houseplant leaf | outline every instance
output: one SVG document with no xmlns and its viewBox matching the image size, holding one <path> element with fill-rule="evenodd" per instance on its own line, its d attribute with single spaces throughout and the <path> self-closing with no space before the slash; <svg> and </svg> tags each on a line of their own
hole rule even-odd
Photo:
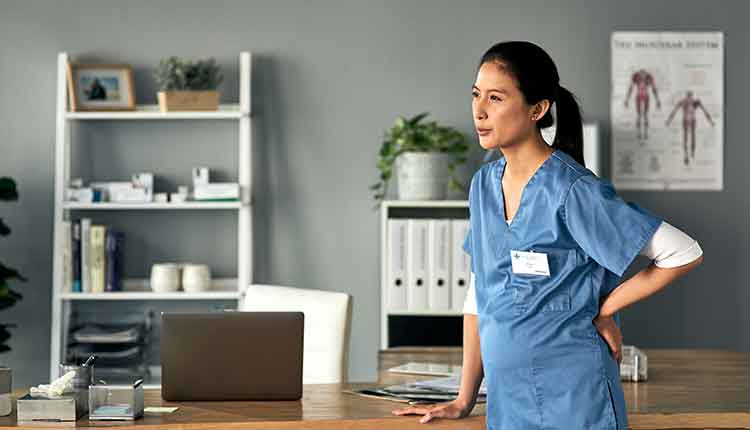
<svg viewBox="0 0 750 430">
<path fill-rule="evenodd" d="M 15 182 L 13 179 L 6 177 L 0 177 L 0 200 L 17 200 L 18 195 Z"/>
</svg>

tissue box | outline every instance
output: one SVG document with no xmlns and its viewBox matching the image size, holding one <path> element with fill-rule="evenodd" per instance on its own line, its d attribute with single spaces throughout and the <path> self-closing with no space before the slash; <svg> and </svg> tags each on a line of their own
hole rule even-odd
<svg viewBox="0 0 750 430">
<path fill-rule="evenodd" d="M 89 420 L 134 420 L 142 416 L 144 411 L 144 398 L 142 380 L 138 380 L 132 384 L 127 384 L 119 385 L 109 384 L 93 385 L 89 386 Z"/>
<path fill-rule="evenodd" d="M 237 200 L 240 196 L 240 188 L 238 183 L 208 183 L 210 184 L 196 185 L 194 188 L 194 200 Z"/>
<path fill-rule="evenodd" d="M 95 197 L 96 190 L 92 188 L 88 187 L 86 188 L 68 188 L 66 191 L 66 201 L 69 201 L 85 203 L 91 203 L 97 201 Z"/>
<path fill-rule="evenodd" d="M 26 422 L 43 420 L 48 421 L 52 420 L 57 421 L 75 421 L 82 416 L 87 413 L 88 402 L 85 400 L 86 391 L 76 391 L 78 392 L 63 395 L 59 397 L 33 397 L 28 394 L 22 397 L 17 400 L 17 422 Z"/>
</svg>

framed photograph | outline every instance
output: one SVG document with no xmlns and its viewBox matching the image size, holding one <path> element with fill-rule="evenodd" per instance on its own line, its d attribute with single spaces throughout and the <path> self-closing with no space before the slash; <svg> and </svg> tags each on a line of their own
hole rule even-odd
<svg viewBox="0 0 750 430">
<path fill-rule="evenodd" d="M 79 111 L 100 111 L 135 110 L 135 100 L 132 69 L 130 65 L 118 64 L 74 64 L 68 63 L 68 90 L 70 110 L 74 112 Z"/>
</svg>

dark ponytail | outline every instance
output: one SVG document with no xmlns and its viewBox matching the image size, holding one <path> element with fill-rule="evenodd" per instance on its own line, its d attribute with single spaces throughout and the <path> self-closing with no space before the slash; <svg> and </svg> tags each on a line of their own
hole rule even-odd
<svg viewBox="0 0 750 430">
<path fill-rule="evenodd" d="M 553 148 L 562 150 L 583 166 L 585 167 L 583 151 L 583 135 L 582 120 L 579 106 L 573 94 L 562 86 L 558 86 L 556 105 L 557 126 L 554 141 L 552 145 Z M 548 110 L 547 115 L 551 115 Z"/>
<path fill-rule="evenodd" d="M 584 167 L 582 119 L 579 106 L 573 94 L 566 89 L 559 85 L 559 76 L 556 66 L 550 56 L 540 47 L 530 42 L 522 41 L 509 41 L 495 44 L 481 57 L 479 67 L 488 62 L 495 63 L 513 76 L 517 82 L 519 89 L 528 104 L 532 105 L 542 100 L 549 100 L 550 106 L 547 112 L 537 123 L 537 127 L 541 129 L 549 127 L 556 123 L 552 115 L 552 107 L 556 104 L 557 127 L 554 141 L 551 147 L 562 150 Z"/>
</svg>

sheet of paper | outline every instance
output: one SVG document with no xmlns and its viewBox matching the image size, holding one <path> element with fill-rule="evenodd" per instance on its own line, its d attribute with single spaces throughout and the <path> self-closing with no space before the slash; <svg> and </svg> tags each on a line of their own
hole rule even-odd
<svg viewBox="0 0 750 430">
<path fill-rule="evenodd" d="M 178 410 L 180 408 L 178 407 L 145 407 L 144 409 L 144 413 L 157 413 L 155 414 L 164 413 L 172 413 Z"/>
<path fill-rule="evenodd" d="M 449 377 L 420 381 L 413 383 L 414 386 L 422 388 L 427 388 L 439 391 L 446 392 L 458 393 L 460 385 L 460 375 L 454 375 Z M 486 390 L 485 381 L 483 380 L 480 386 L 479 394 L 486 394 Z"/>
<path fill-rule="evenodd" d="M 393 373 L 420 374 L 436 376 L 448 376 L 461 373 L 461 365 L 455 365 L 442 363 L 426 362 L 411 362 L 390 368 L 387 370 Z"/>
</svg>

